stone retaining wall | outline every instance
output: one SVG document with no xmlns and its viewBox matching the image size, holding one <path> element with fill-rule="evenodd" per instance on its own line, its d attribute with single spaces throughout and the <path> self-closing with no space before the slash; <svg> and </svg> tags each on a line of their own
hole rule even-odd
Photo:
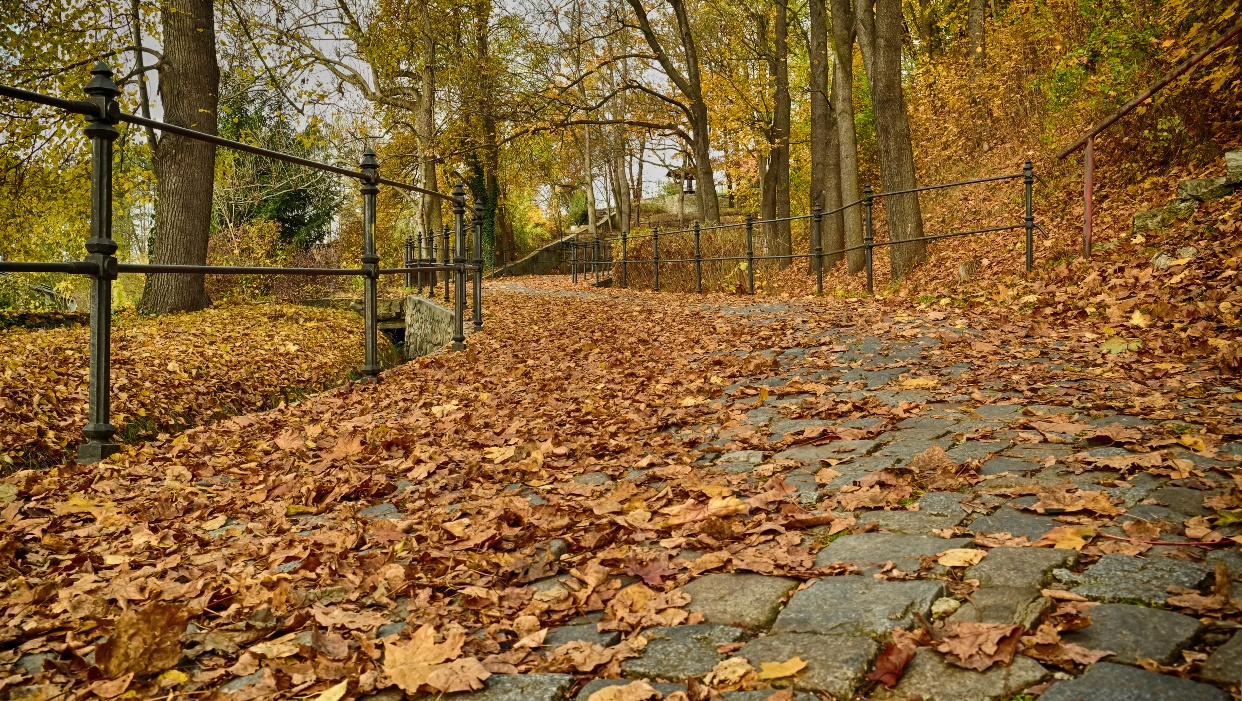
<svg viewBox="0 0 1242 701">
<path fill-rule="evenodd" d="M 452 341 L 453 315 L 452 311 L 424 297 L 410 295 L 405 300 L 405 322 L 406 326 L 405 347 L 405 358 L 411 359 L 434 353 Z"/>
</svg>

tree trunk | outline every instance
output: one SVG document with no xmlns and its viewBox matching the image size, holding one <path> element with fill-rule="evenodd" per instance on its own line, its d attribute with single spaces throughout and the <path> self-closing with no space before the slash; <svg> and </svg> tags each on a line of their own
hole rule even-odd
<svg viewBox="0 0 1242 701">
<path fill-rule="evenodd" d="M 584 125 L 583 157 L 584 177 L 584 186 L 588 219 L 588 232 L 592 238 L 598 238 L 596 203 L 595 199 L 593 167 L 591 152 L 591 144 L 590 127 Z"/>
<path fill-rule="evenodd" d="M 153 263 L 206 265 L 211 222 L 215 145 L 166 132 L 158 143 L 153 164 L 158 190 L 156 205 Z M 215 45 L 214 5 L 212 0 L 171 0 L 160 7 L 164 45 L 159 87 L 166 122 L 216 136 L 219 93 L 219 73 Z M 203 275 L 154 274 L 147 277 L 142 303 L 144 310 L 161 313 L 198 310 L 211 305 L 205 289 Z"/>
<path fill-rule="evenodd" d="M 830 0 L 832 15 L 833 59 L 832 101 L 839 141 L 841 206 L 855 202 L 861 198 L 859 178 L 857 141 L 853 102 L 853 75 L 854 45 L 856 36 L 854 12 L 850 0 Z M 842 212 L 845 248 L 863 245 L 862 207 L 856 205 Z M 865 251 L 858 249 L 847 253 L 848 271 L 852 274 L 861 271 L 865 263 Z"/>
<path fill-rule="evenodd" d="M 477 58 L 481 77 L 479 81 L 479 107 L 482 132 L 484 180 L 482 195 L 483 215 L 481 248 L 486 251 L 496 248 L 497 214 L 501 196 L 499 178 L 499 140 L 498 127 L 495 111 L 494 83 L 492 77 L 494 73 L 490 65 L 490 13 L 493 6 L 490 1 L 475 3 L 475 25 Z"/>
<path fill-rule="evenodd" d="M 976 74 L 980 74 L 986 69 L 986 42 L 985 25 L 987 10 L 986 0 L 969 0 L 968 15 L 968 31 L 970 43 L 970 52 L 972 66 Z"/>
<path fill-rule="evenodd" d="M 808 39 L 808 49 L 810 64 L 810 110 L 811 204 L 827 212 L 841 207 L 840 142 L 836 123 L 835 104 L 829 98 L 828 15 L 827 0 L 809 0 L 810 25 Z M 822 217 L 820 246 L 824 252 L 843 249 L 843 219 L 840 213 Z M 834 265 L 841 255 L 837 254 L 823 258 L 824 266 Z"/>
<path fill-rule="evenodd" d="M 900 0 L 869 0 L 870 4 L 860 5 L 857 15 L 858 36 L 870 85 L 876 125 L 878 153 L 884 191 L 890 192 L 917 187 L 909 124 L 901 84 L 902 9 Z M 923 230 L 920 205 L 917 193 L 883 198 L 891 242 L 922 238 Z M 918 263 L 926 259 L 925 241 L 915 241 L 910 243 L 890 246 L 891 273 L 894 280 L 899 280 Z"/>
<path fill-rule="evenodd" d="M 773 135 L 774 149 L 772 166 L 775 170 L 775 212 L 777 218 L 785 219 L 790 216 L 789 172 L 790 158 L 789 148 L 791 112 L 791 101 L 789 89 L 787 0 L 776 0 L 775 7 L 774 40 L 775 58 L 775 77 Z M 787 220 L 776 223 L 776 255 L 788 255 L 792 253 L 791 223 Z M 778 261 L 778 267 L 785 268 L 792 264 L 792 259 L 785 258 Z"/>
<path fill-rule="evenodd" d="M 420 92 L 417 112 L 415 116 L 415 134 L 421 151 L 420 166 L 422 187 L 438 192 L 438 180 L 435 150 L 435 101 L 436 81 L 435 66 L 437 45 L 428 7 L 425 3 L 421 11 L 422 64 L 420 75 Z M 435 234 L 441 230 L 443 220 L 442 201 L 436 197 L 421 195 L 423 231 Z"/>
<path fill-rule="evenodd" d="M 638 227 L 641 223 L 641 208 L 643 196 L 643 175 L 646 140 L 647 136 L 646 132 L 642 132 L 639 136 L 636 169 L 636 177 L 632 185 L 634 196 L 634 212 L 633 225 Z"/>
</svg>

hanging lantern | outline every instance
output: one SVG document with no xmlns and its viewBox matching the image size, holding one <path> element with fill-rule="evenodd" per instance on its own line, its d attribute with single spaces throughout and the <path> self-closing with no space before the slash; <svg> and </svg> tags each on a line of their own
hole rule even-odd
<svg viewBox="0 0 1242 701">
<path fill-rule="evenodd" d="M 695 179 L 693 175 L 687 171 L 683 176 L 683 190 L 685 194 L 690 195 L 696 194 L 694 184 Z"/>
</svg>

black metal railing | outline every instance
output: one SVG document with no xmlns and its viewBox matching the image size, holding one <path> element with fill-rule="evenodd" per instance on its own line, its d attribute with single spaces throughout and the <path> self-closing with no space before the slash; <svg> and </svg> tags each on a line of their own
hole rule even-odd
<svg viewBox="0 0 1242 701">
<path fill-rule="evenodd" d="M 356 276 L 364 279 L 365 356 L 361 374 L 369 381 L 378 383 L 378 281 L 381 274 L 404 274 L 423 282 L 429 282 L 434 295 L 437 272 L 443 272 L 445 302 L 449 299 L 450 279 L 454 290 L 453 349 L 464 350 L 466 275 L 473 270 L 473 329 L 482 329 L 481 302 L 482 268 L 482 210 L 477 198 L 474 210 L 473 262 L 467 260 L 465 225 L 466 199 L 464 186 L 458 182 L 451 196 L 379 176 L 377 155 L 367 147 L 357 170 L 290 155 L 122 112 L 118 99 L 122 93 L 113 80 L 113 71 L 102 61 L 91 70 L 92 78 L 84 88 L 87 100 L 68 100 L 0 84 L 0 96 L 40 104 L 87 117 L 85 132 L 92 146 L 90 236 L 85 245 L 88 254 L 83 261 L 55 262 L 0 261 L 0 273 L 58 273 L 91 276 L 88 423 L 83 430 L 89 441 L 79 446 L 76 459 L 81 463 L 95 463 L 120 450 L 114 439 L 116 429 L 110 422 L 110 352 L 112 284 L 121 273 L 242 275 Z M 122 264 L 116 259 L 117 245 L 112 236 L 112 177 L 113 143 L 120 134 L 115 125 L 121 122 L 147 127 L 228 148 L 357 179 L 363 199 L 363 250 L 359 269 L 149 264 Z M 424 248 L 425 257 L 412 257 L 409 241 L 403 268 L 381 269 L 375 245 L 376 203 L 380 184 L 451 201 L 455 225 L 454 247 L 449 251 L 449 228 L 445 226 L 440 252 L 445 262 L 437 263 L 434 250 Z"/>
<path fill-rule="evenodd" d="M 702 226 L 696 220 L 691 227 L 672 231 L 662 231 L 654 225 L 649 233 L 633 234 L 624 230 L 616 237 L 589 236 L 583 240 L 580 234 L 571 240 L 567 257 L 573 281 L 592 276 L 598 281 L 602 275 L 619 276 L 619 287 L 629 287 L 631 266 L 639 264 L 650 268 L 652 289 L 660 292 L 661 265 L 692 264 L 695 292 L 703 293 L 704 265 L 732 263 L 745 272 L 745 292 L 755 294 L 755 262 L 808 260 L 810 274 L 816 275 L 816 290 L 822 295 L 825 260 L 834 261 L 850 252 L 863 251 L 867 294 L 874 294 L 874 250 L 880 248 L 1022 229 L 1025 233 L 1025 268 L 1029 273 L 1034 268 L 1034 231 L 1043 229 L 1034 220 L 1033 187 L 1039 176 L 1035 174 L 1031 161 L 1026 160 L 1022 172 L 925 186 L 890 192 L 874 192 L 870 185 L 864 185 L 862 198 L 829 211 L 820 211 L 816 205 L 810 214 L 762 220 L 748 214 L 742 222 Z M 875 240 L 875 204 L 888 197 L 1020 179 L 1023 184 L 1023 219 L 1019 223 L 903 239 Z M 757 227 L 771 227 L 799 223 L 808 227 L 807 250 L 803 253 L 755 253 L 755 232 Z M 830 250 L 823 250 L 823 218 L 855 208 L 862 207 L 863 239 L 861 243 Z M 693 236 L 693 253 L 685 257 L 660 257 L 660 242 L 674 236 Z M 744 249 L 741 240 L 733 240 L 734 246 L 712 244 L 720 247 L 715 254 L 704 251 L 704 235 L 715 236 L 727 230 L 744 231 Z M 632 245 L 650 239 L 650 257 L 630 258 Z"/>
</svg>

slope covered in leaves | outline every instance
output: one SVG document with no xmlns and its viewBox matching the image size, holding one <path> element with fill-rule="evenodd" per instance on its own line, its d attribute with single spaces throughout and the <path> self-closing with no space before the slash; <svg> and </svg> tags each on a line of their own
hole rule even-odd
<svg viewBox="0 0 1242 701">
<path fill-rule="evenodd" d="M 112 334 L 112 420 L 122 439 L 129 440 L 206 423 L 225 416 L 261 409 L 342 383 L 360 362 L 362 350 L 362 319 L 349 312 L 293 306 L 233 305 L 190 314 L 148 317 L 127 313 L 115 317 Z M 31 331 L 10 330 L 0 333 L 0 472 L 61 462 L 83 438 L 81 431 L 87 420 L 88 328 L 71 328 Z"/>
<path fill-rule="evenodd" d="M 861 520 L 861 511 L 918 509 L 911 501 L 925 492 L 992 489 L 993 495 L 1038 495 L 1031 509 L 1064 514 L 1066 526 L 1040 545 L 1083 549 L 1090 556 L 1147 549 L 1162 526 L 1117 541 L 1099 535 L 1119 510 L 1101 492 L 1069 483 L 1005 490 L 980 474 L 978 460 L 959 464 L 932 450 L 900 469 L 883 470 L 806 504 L 779 450 L 874 438 L 906 420 L 961 404 L 969 412 L 1007 396 L 1058 407 L 1055 415 L 1017 415 L 1011 430 L 1026 443 L 1063 442 L 1077 433 L 1130 449 L 1135 460 L 1079 458 L 1078 469 L 1116 470 L 1114 487 L 1139 470 L 1190 481 L 1216 477 L 1172 452 L 1192 450 L 1205 457 L 1242 431 L 1231 397 L 1218 394 L 1215 369 L 1176 364 L 1155 368 L 1135 349 L 1110 350 L 1075 316 L 1063 326 L 996 308 L 895 311 L 869 301 L 822 300 L 791 304 L 616 291 L 607 296 L 548 288 L 541 294 L 490 293 L 486 329 L 471 337 L 469 352 L 428 357 L 387 372 L 380 386 L 349 385 L 276 410 L 238 417 L 139 446 L 92 468 L 20 473 L 4 480 L 0 665 L 10 665 L 6 685 L 56 692 L 90 689 L 99 697 L 205 692 L 244 677 L 250 682 L 231 699 L 319 693 L 335 699 L 385 688 L 447 692 L 479 688 L 489 674 L 554 670 L 580 676 L 618 676 L 622 660 L 642 654 L 649 627 L 696 622 L 680 585 L 710 571 L 744 571 L 807 578 L 854 572 L 852 565 L 815 566 L 814 553 L 837 534 L 875 529 Z M 886 403 L 847 376 L 862 361 L 834 336 L 844 329 L 878 339 L 894 351 L 914 338 L 937 338 L 932 362 L 893 357 L 895 389 L 924 394 Z M 990 666 L 998 649 L 1016 650 L 1014 630 L 955 630 L 932 641 L 973 669 Z M 609 649 L 581 641 L 550 648 L 542 644 L 549 629 L 582 615 L 603 613 L 602 627 L 622 632 L 625 641 Z M 761 450 L 765 460 L 748 475 L 714 469 L 704 454 L 718 450 Z M 1077 669 L 1074 649 L 1060 646 L 1055 619 L 1028 643 L 1050 663 Z M 815 426 L 774 436 L 748 422 L 749 411 L 766 406 Z M 1153 423 L 1143 430 L 1098 430 L 1084 418 L 1115 411 L 1144 415 Z M 1206 547 L 1229 538 L 1214 529 L 1229 523 L 1218 516 L 1175 528 Z M 721 690 L 756 684 L 759 677 L 736 664 L 716 669 L 707 681 Z M 1184 598 L 1179 604 L 1208 616 L 1236 617 L 1225 577 L 1223 600 Z M 844 460 L 821 460 L 811 486 L 836 481 Z M 1222 491 L 1215 504 L 1230 515 L 1242 507 L 1237 491 Z M 760 674 L 796 675 L 799 663 L 781 658 Z M 1030 547 L 1030 540 L 988 536 L 978 546 Z M 946 552 L 942 566 L 963 568 L 979 555 Z M 1176 423 L 1189 396 L 1196 406 L 1195 429 Z M 874 679 L 890 679 L 894 664 L 882 657 Z M 777 361 L 786 349 L 804 349 L 794 365 Z M 40 666 L 24 672 L 15 662 L 42 654 Z M 970 584 L 953 580 L 954 594 L 968 596 Z M 912 574 L 886 568 L 883 578 L 910 578 Z M 1028 360 L 1056 354 L 1057 367 Z M 944 374 L 963 362 L 972 370 Z"/>
</svg>

